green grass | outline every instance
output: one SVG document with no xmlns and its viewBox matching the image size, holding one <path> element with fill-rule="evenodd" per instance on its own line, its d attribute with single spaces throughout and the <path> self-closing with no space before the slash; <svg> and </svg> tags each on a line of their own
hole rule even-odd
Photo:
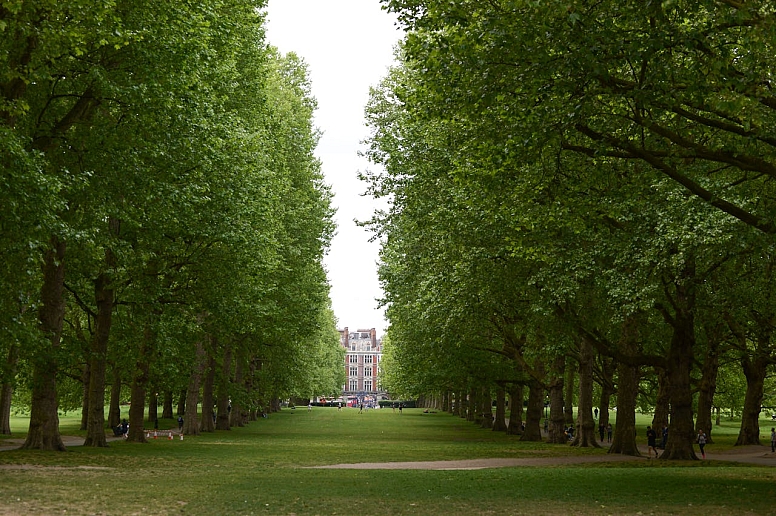
<svg viewBox="0 0 776 516">
<path fill-rule="evenodd" d="M 76 447 L 67 453 L 0 451 L 0 514 L 218 514 L 646 514 L 773 513 L 776 500 L 776 469 L 706 462 L 689 465 L 646 460 L 627 464 L 604 463 L 573 467 L 523 467 L 462 471 L 308 469 L 304 466 L 342 463 L 603 454 L 602 450 L 580 449 L 536 443 L 521 443 L 514 437 L 481 429 L 454 416 L 421 413 L 421 409 L 407 409 L 403 415 L 387 410 L 359 413 L 354 409 L 315 408 L 312 412 L 286 410 L 240 429 L 177 440 L 160 439 L 143 445 L 115 441 L 108 450 Z M 62 417 L 62 434 L 75 435 L 79 417 Z M 161 428 L 176 426 L 174 420 L 163 420 Z M 21 436 L 23 419 L 12 428 Z M 726 431 L 719 430 L 720 439 L 728 439 Z"/>
</svg>

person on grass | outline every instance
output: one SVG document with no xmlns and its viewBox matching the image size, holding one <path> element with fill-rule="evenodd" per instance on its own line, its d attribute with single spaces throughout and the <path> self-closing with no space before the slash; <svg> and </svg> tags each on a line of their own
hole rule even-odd
<svg viewBox="0 0 776 516">
<path fill-rule="evenodd" d="M 657 435 L 655 430 L 651 426 L 647 426 L 647 430 L 646 434 L 648 443 L 648 454 L 650 459 L 652 456 L 652 452 L 654 451 L 656 459 L 658 456 L 656 445 L 656 439 Z"/>
<path fill-rule="evenodd" d="M 699 429 L 698 432 L 697 443 L 698 441 L 700 451 L 702 456 L 702 458 L 706 459 L 705 452 L 705 447 L 707 440 L 706 435 L 702 429 Z"/>
</svg>

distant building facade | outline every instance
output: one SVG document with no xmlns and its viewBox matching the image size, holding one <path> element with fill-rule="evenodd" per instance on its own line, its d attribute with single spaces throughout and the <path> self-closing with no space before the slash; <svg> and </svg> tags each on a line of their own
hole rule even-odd
<svg viewBox="0 0 776 516">
<path fill-rule="evenodd" d="M 375 328 L 351 331 L 346 327 L 339 331 L 341 343 L 346 352 L 344 365 L 346 373 L 346 383 L 343 387 L 343 395 L 348 396 L 356 396 L 360 398 L 364 396 L 374 396 L 381 392 L 379 381 L 380 362 L 382 357 L 382 340 L 378 339 Z"/>
</svg>

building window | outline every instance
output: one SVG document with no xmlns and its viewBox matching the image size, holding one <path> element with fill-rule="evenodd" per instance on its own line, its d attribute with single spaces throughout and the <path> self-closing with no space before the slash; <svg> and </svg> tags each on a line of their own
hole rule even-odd
<svg viewBox="0 0 776 516">
<path fill-rule="evenodd" d="M 357 364 L 358 360 L 357 359 L 357 355 L 352 354 L 350 355 L 349 356 L 349 363 L 352 364 Z"/>
<path fill-rule="evenodd" d="M 373 371 L 371 367 L 365 367 L 364 370 L 364 376 L 367 377 L 371 377 Z"/>
<path fill-rule="evenodd" d="M 371 355 L 365 355 L 364 358 L 364 363 L 369 364 L 373 363 L 372 362 L 373 356 Z"/>
<path fill-rule="evenodd" d="M 358 387 L 358 383 L 357 380 L 353 379 L 352 378 L 349 382 L 349 390 L 352 391 L 357 391 Z"/>
<path fill-rule="evenodd" d="M 355 344 L 351 344 L 351 351 L 355 351 L 356 350 L 356 346 Z"/>
<path fill-rule="evenodd" d="M 372 391 L 372 381 L 370 380 L 364 380 L 364 390 L 368 392 L 371 391 Z"/>
<path fill-rule="evenodd" d="M 357 376 L 358 372 L 358 368 L 355 366 L 351 366 L 349 369 L 349 376 Z"/>
</svg>

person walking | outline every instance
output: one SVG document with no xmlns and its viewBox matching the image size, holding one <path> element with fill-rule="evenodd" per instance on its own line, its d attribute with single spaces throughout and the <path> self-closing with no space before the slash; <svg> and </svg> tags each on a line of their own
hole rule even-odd
<svg viewBox="0 0 776 516">
<path fill-rule="evenodd" d="M 772 453 L 776 453 L 776 428 L 772 428 L 771 431 L 771 441 Z"/>
<path fill-rule="evenodd" d="M 606 431 L 607 429 L 607 442 L 611 442 L 612 438 L 613 430 L 612 426 L 609 422 L 607 425 Z"/>
<path fill-rule="evenodd" d="M 652 456 L 652 452 L 654 451 L 656 459 L 658 456 L 656 445 L 656 438 L 657 436 L 655 430 L 651 426 L 647 426 L 647 430 L 646 434 L 648 443 L 648 454 L 650 459 Z"/>
<path fill-rule="evenodd" d="M 706 458 L 705 453 L 705 447 L 707 440 L 706 435 L 702 429 L 698 429 L 698 436 L 697 441 L 699 445 L 700 451 L 703 459 L 705 459 Z"/>
</svg>

